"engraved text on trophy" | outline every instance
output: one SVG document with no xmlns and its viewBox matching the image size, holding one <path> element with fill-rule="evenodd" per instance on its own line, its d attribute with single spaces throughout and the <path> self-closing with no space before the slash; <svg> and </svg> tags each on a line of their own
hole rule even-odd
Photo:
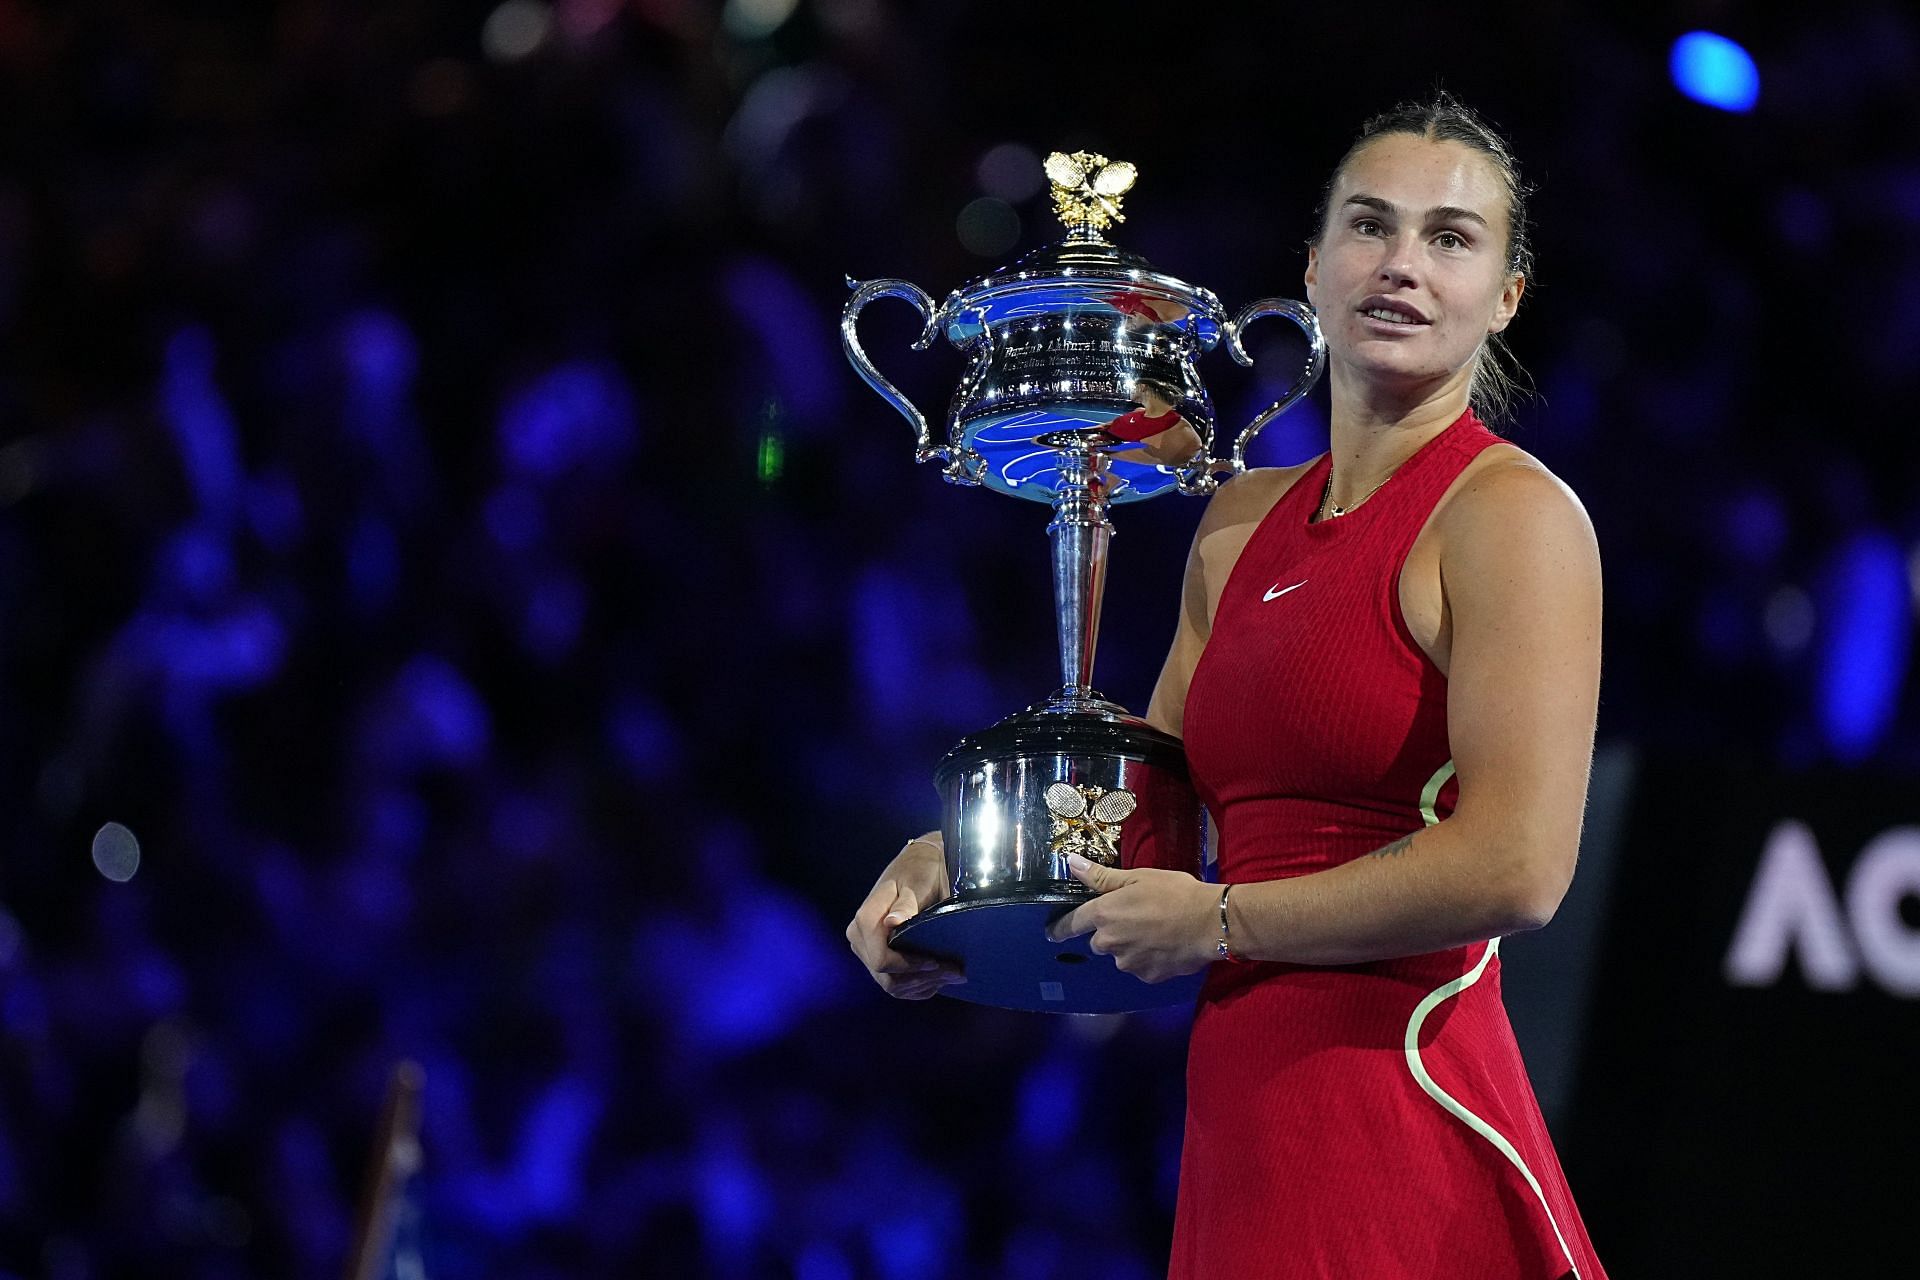
<svg viewBox="0 0 1920 1280">
<path fill-rule="evenodd" d="M 1180 398 L 1197 393 L 1191 370 L 1191 338 L 1183 332 L 1160 326 L 1134 327 L 1126 317 L 1085 312 L 1071 315 L 1039 317 L 1010 324 L 998 332 L 990 366 L 967 414 L 969 418 L 1042 404 L 1058 404 L 1062 399 L 1089 398 L 1117 406 L 1131 402 L 1134 384 L 1143 380 L 1168 388 Z"/>
</svg>

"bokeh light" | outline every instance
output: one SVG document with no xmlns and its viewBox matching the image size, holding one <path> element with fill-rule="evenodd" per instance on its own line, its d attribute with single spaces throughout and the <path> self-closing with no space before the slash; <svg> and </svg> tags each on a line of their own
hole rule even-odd
<svg viewBox="0 0 1920 1280">
<path fill-rule="evenodd" d="M 745 41 L 766 39 L 780 29 L 792 16 L 798 6 L 798 0 L 726 0 L 722 12 L 722 21 L 727 31 L 736 38 Z"/>
<path fill-rule="evenodd" d="M 1911 596 L 1905 558 L 1892 538 L 1878 534 L 1862 534 L 1841 548 L 1828 567 L 1823 592 L 1831 601 L 1822 635 L 1817 688 L 1820 725 L 1829 749 L 1843 762 L 1866 759 L 1894 723 L 1912 641 Z"/>
<path fill-rule="evenodd" d="M 139 869 L 141 861 L 141 847 L 133 832 L 123 824 L 109 821 L 96 832 L 91 845 L 92 860 L 97 870 L 109 880 L 122 883 L 131 880 Z"/>
<path fill-rule="evenodd" d="M 1021 232 L 1021 221 L 1016 211 L 1005 201 L 991 196 L 983 196 L 972 201 L 963 207 L 956 219 L 956 231 L 961 242 L 969 252 L 984 258 L 998 258 L 1010 252 L 1018 242 Z"/>
<path fill-rule="evenodd" d="M 1036 195 L 1045 184 L 1045 174 L 1041 159 L 1031 148 L 1022 144 L 1010 142 L 993 146 L 981 156 L 976 166 L 976 177 L 984 193 L 1012 204 L 1018 204 Z"/>
<path fill-rule="evenodd" d="M 1682 35 L 1673 45 L 1669 61 L 1670 74 L 1676 87 L 1695 101 L 1731 112 L 1748 112 L 1756 105 L 1760 92 L 1760 76 L 1753 58 L 1742 46 L 1725 37 L 1702 30 Z"/>
<path fill-rule="evenodd" d="M 1771 644 L 1783 655 L 1792 656 L 1804 650 L 1813 637 L 1817 616 L 1811 599 L 1805 591 L 1793 586 L 1781 586 L 1768 597 L 1764 612 L 1764 628 Z"/>
<path fill-rule="evenodd" d="M 15 917 L 4 908 L 0 908 L 0 971 L 10 966 L 23 945 L 24 933 Z"/>
<path fill-rule="evenodd" d="M 526 58 L 539 50 L 551 34 L 554 19 L 551 7 L 540 0 L 506 0 L 488 16 L 482 28 L 481 43 L 487 57 L 497 62 L 515 62 Z M 445 105 L 444 92 L 436 101 L 437 105 Z"/>
</svg>

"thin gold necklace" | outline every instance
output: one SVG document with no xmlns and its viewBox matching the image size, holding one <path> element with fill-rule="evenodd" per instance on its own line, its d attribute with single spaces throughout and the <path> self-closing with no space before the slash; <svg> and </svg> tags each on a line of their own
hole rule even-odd
<svg viewBox="0 0 1920 1280">
<path fill-rule="evenodd" d="M 1332 475 L 1330 466 L 1327 479 L 1316 516 L 1316 522 L 1339 517 L 1351 512 L 1379 491 L 1392 477 L 1395 472 L 1391 472 L 1364 495 L 1345 506 L 1329 505 Z"/>
</svg>

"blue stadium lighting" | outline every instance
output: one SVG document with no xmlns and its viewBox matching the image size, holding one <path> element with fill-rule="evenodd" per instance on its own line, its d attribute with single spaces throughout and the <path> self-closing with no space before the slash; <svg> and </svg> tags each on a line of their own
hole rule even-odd
<svg viewBox="0 0 1920 1280">
<path fill-rule="evenodd" d="M 1759 72 L 1752 57 L 1742 46 L 1725 37 L 1702 30 L 1681 36 L 1673 46 L 1670 58 L 1670 73 L 1677 89 L 1698 102 L 1732 112 L 1747 112 L 1756 105 L 1760 90 Z"/>
<path fill-rule="evenodd" d="M 1870 757 L 1894 723 L 1911 648 L 1907 572 L 1899 546 L 1890 536 L 1875 534 L 1860 537 L 1845 549 L 1829 571 L 1825 593 L 1831 611 L 1822 624 L 1823 635 L 1816 676 L 1818 717 L 1823 738 L 1838 759 L 1854 763 Z"/>
</svg>

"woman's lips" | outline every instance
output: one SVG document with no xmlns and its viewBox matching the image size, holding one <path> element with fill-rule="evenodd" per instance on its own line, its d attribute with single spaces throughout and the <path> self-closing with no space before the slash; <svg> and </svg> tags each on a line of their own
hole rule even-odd
<svg viewBox="0 0 1920 1280">
<path fill-rule="evenodd" d="M 1375 295 L 1364 299 L 1356 310 L 1365 318 L 1374 322 L 1402 327 L 1417 327 L 1429 323 L 1428 318 L 1415 306 L 1399 299 Z"/>
</svg>

